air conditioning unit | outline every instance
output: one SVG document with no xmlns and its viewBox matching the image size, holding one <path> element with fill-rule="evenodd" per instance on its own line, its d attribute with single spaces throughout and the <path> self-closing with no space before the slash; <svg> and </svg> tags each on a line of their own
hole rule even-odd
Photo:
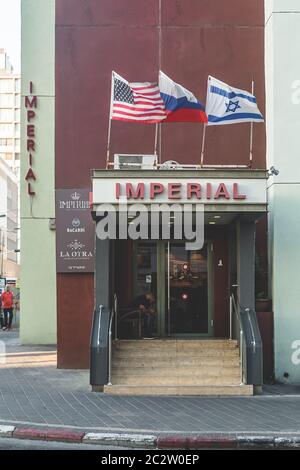
<svg viewBox="0 0 300 470">
<path fill-rule="evenodd" d="M 157 160 L 157 156 L 155 155 L 128 154 L 114 154 L 114 169 L 126 170 L 128 169 L 132 170 L 133 169 L 139 170 L 156 169 Z"/>
</svg>

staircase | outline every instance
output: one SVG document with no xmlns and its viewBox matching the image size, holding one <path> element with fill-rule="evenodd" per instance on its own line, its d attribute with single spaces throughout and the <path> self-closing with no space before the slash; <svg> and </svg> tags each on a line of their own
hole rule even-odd
<svg viewBox="0 0 300 470">
<path fill-rule="evenodd" d="M 150 340 L 117 340 L 113 342 L 112 363 L 112 384 L 104 386 L 104 393 L 119 395 L 208 395 L 212 396 L 233 395 L 253 395 L 253 386 L 241 384 L 241 373 L 239 353 L 236 341 L 217 339 L 154 339 Z"/>
</svg>

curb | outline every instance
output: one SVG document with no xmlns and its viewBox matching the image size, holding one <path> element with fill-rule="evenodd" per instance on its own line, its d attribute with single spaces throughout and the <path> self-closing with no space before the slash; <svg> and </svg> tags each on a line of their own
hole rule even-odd
<svg viewBox="0 0 300 470">
<path fill-rule="evenodd" d="M 202 449 L 206 448 L 225 449 L 232 449 L 237 448 L 237 439 L 230 437 L 225 437 L 204 435 L 192 436 L 164 436 L 158 437 L 157 442 L 157 449 Z"/>
<path fill-rule="evenodd" d="M 189 450 L 206 449 L 255 449 L 259 448 L 266 449 L 300 449 L 300 435 L 283 435 L 280 433 L 272 435 L 264 434 L 255 435 L 251 434 L 210 435 L 206 434 L 191 435 L 165 434 L 152 435 L 150 434 L 126 433 L 114 432 L 88 433 L 80 431 L 50 427 L 46 429 L 37 426 L 27 427 L 18 427 L 7 425 L 0 425 L 0 438 L 8 438 L 49 441 L 89 444 L 107 446 L 112 445 L 139 449 L 178 450 L 191 449 Z"/>
</svg>

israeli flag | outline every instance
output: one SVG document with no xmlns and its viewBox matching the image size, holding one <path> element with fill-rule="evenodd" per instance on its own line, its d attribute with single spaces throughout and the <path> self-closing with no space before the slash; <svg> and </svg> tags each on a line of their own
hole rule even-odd
<svg viewBox="0 0 300 470">
<path fill-rule="evenodd" d="M 206 113 L 208 117 L 208 121 L 207 125 L 218 125 L 239 123 L 246 122 L 263 122 L 264 120 L 262 115 L 257 106 L 256 99 L 254 95 L 246 91 L 232 87 L 221 81 L 213 77 L 209 76 L 208 79 L 207 97 L 206 106 Z"/>
</svg>

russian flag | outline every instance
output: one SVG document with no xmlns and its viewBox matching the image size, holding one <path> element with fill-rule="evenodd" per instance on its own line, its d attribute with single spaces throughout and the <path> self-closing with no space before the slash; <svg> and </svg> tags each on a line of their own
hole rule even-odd
<svg viewBox="0 0 300 470">
<path fill-rule="evenodd" d="M 159 88 L 162 99 L 164 103 L 167 116 L 163 122 L 202 122 L 207 123 L 208 119 L 204 107 L 191 92 L 175 82 L 161 71 L 159 73 Z"/>
</svg>

